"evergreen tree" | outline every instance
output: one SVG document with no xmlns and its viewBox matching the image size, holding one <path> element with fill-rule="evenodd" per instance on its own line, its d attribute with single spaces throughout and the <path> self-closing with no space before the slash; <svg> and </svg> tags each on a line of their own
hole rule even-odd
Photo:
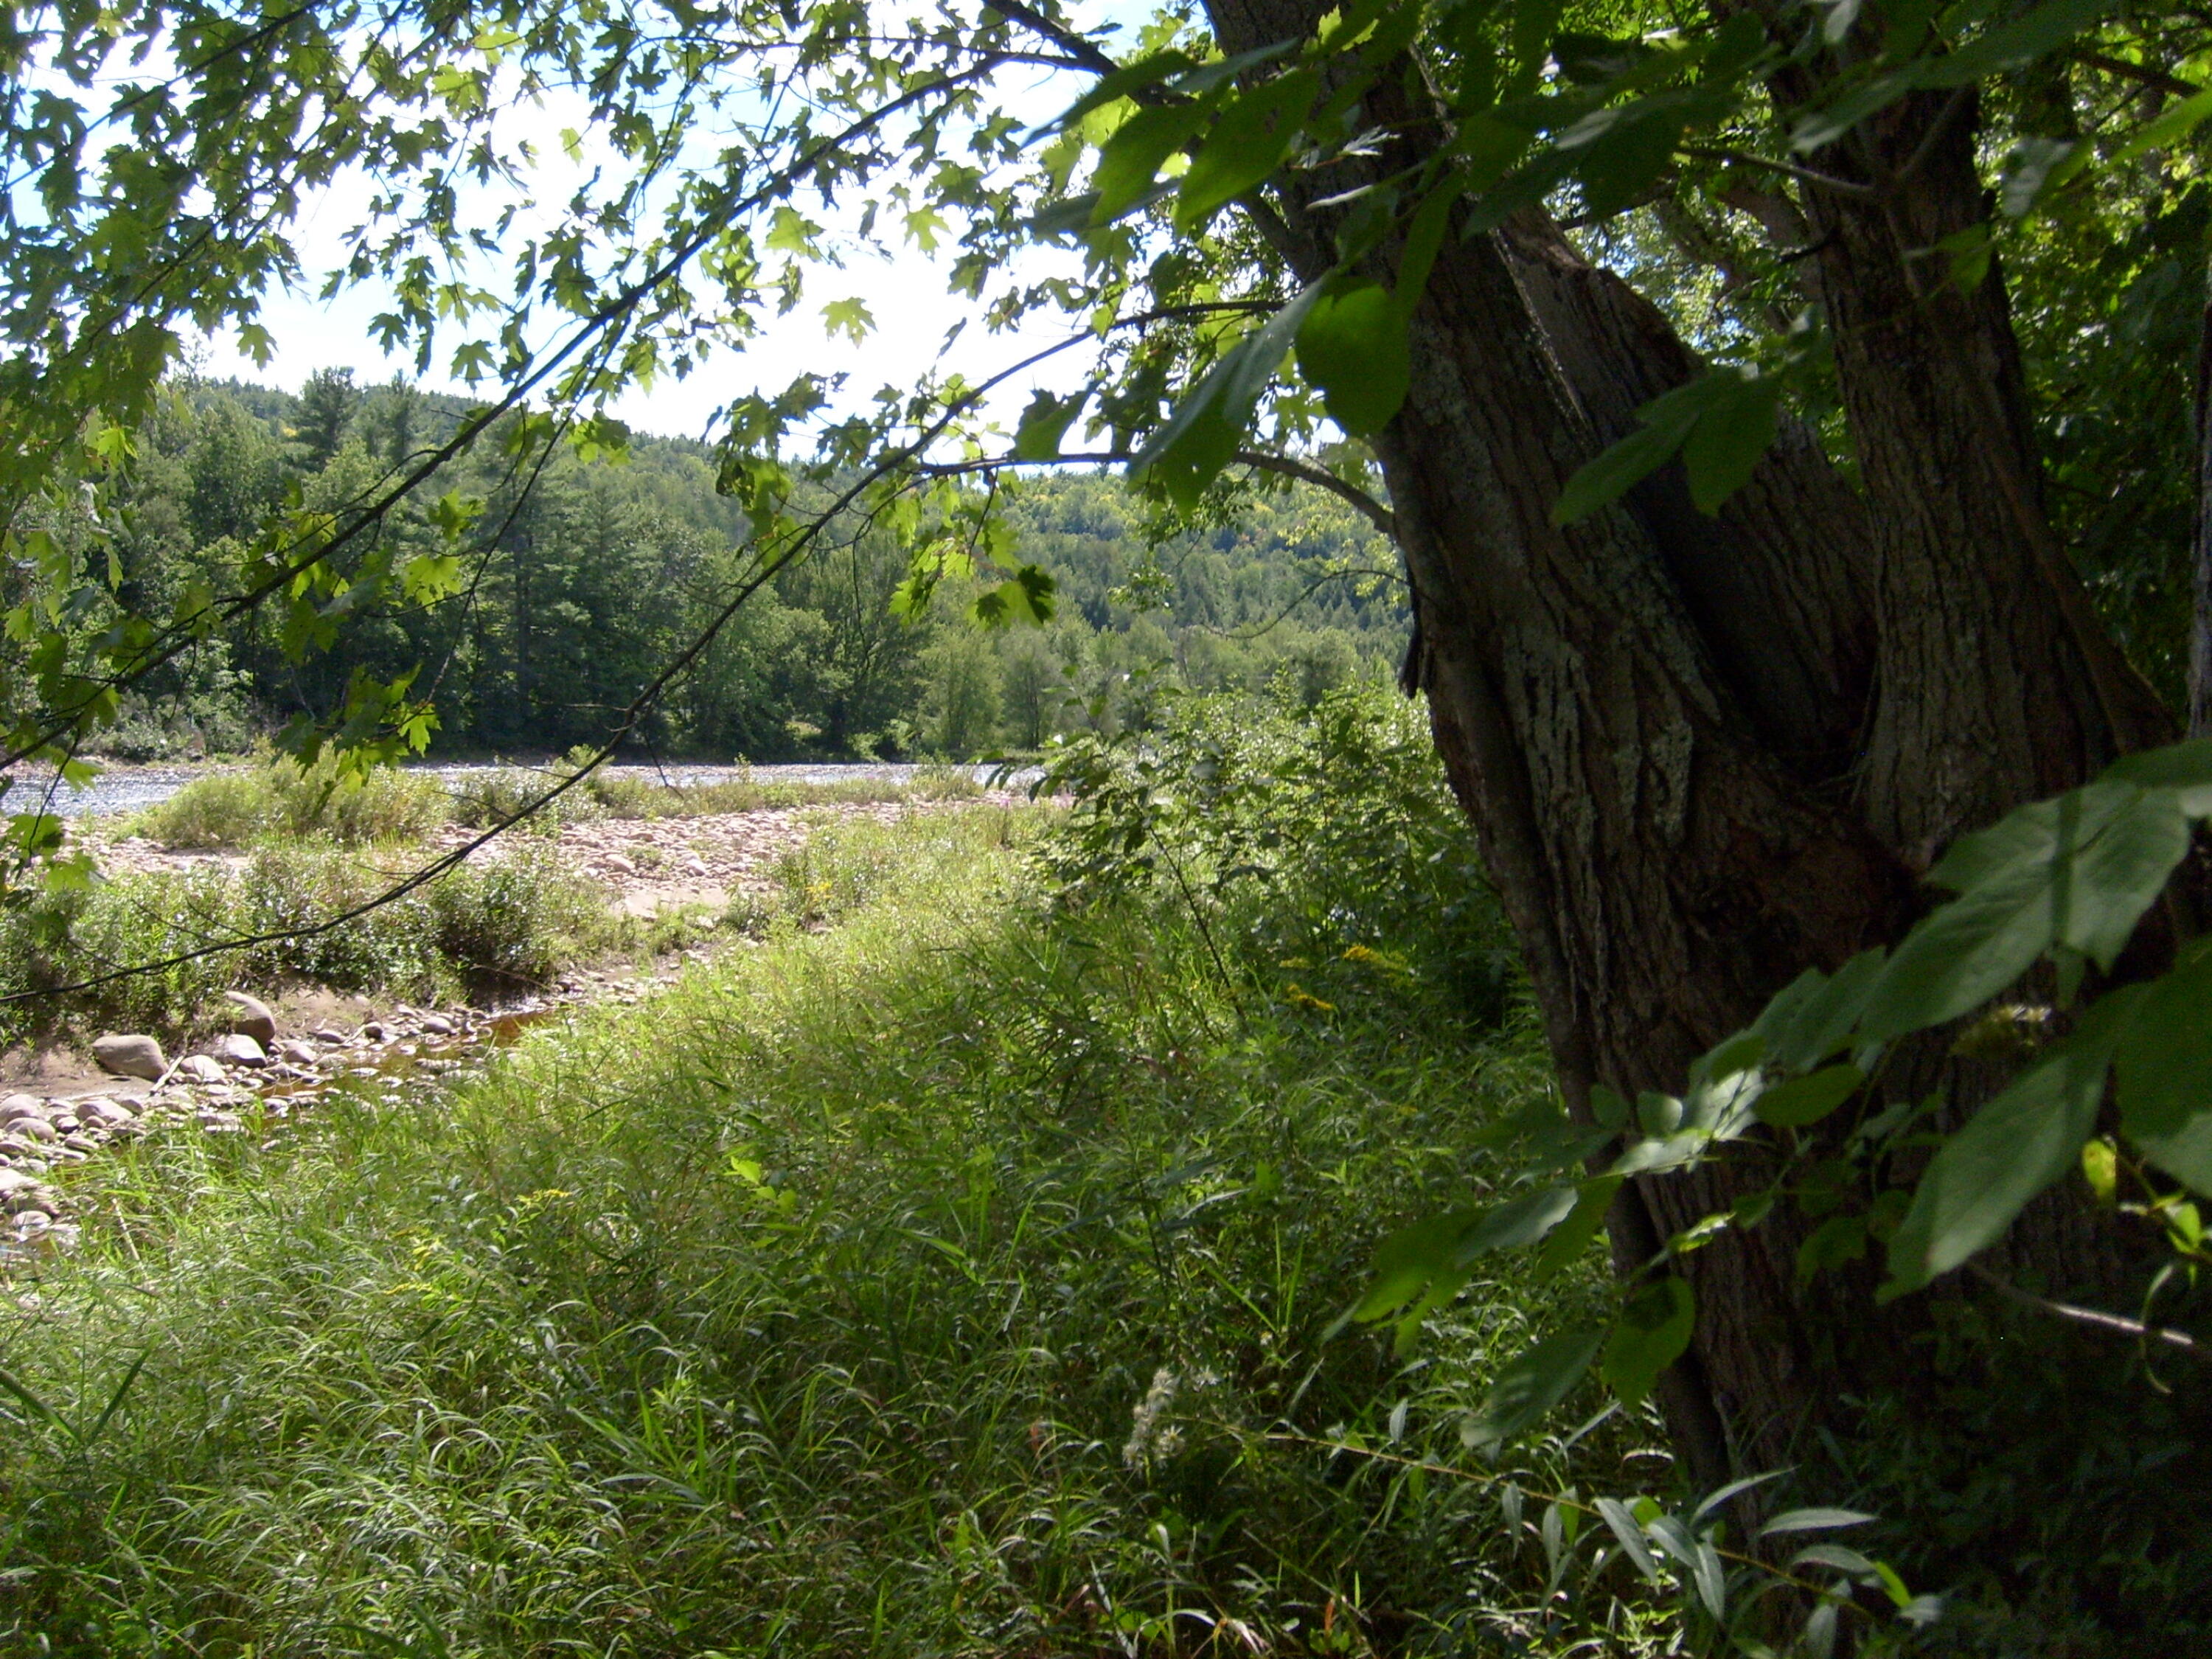
<svg viewBox="0 0 2212 1659">
<path fill-rule="evenodd" d="M 344 441 L 352 423 L 359 399 L 350 368 L 319 369 L 309 376 L 300 396 L 296 420 L 291 432 L 294 463 L 302 473 L 318 472 L 331 461 Z"/>
</svg>

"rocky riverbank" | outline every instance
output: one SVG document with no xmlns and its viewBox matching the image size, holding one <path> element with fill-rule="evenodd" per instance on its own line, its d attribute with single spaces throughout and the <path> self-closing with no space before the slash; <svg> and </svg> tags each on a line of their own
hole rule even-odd
<svg viewBox="0 0 2212 1659">
<path fill-rule="evenodd" d="M 338 1090 L 386 1104 L 484 1067 L 527 1026 L 574 1006 L 594 1001 L 635 1002 L 705 951 L 697 949 L 649 971 L 589 969 L 570 976 L 554 993 L 501 1011 L 462 1006 L 426 1009 L 309 993 L 281 1000 L 282 1013 L 247 998 L 228 1031 L 171 1060 L 149 1037 L 136 1036 L 127 1047 L 101 1041 L 112 1060 L 131 1065 L 151 1051 L 159 1069 L 152 1078 L 52 1079 L 43 1093 L 18 1088 L 0 1097 L 0 1261 L 34 1245 L 66 1243 L 75 1236 L 70 1172 L 118 1142 L 165 1133 L 267 1135 Z"/>
<path fill-rule="evenodd" d="M 268 1001 L 234 993 L 208 1035 L 173 1058 L 144 1033 L 105 1033 L 84 1053 L 54 1046 L 0 1056 L 0 1264 L 71 1242 L 76 1225 L 71 1171 L 112 1146 L 152 1133 L 270 1134 L 339 1090 L 373 1103 L 391 1103 L 484 1067 L 528 1025 L 585 1004 L 637 1002 L 692 963 L 745 939 L 732 929 L 643 964 L 617 961 L 574 966 L 535 995 L 495 1006 L 422 1007 L 313 986 L 267 989 Z M 826 826 L 862 819 L 884 823 L 956 803 L 890 802 L 647 819 L 606 818 L 562 825 L 551 836 L 562 860 L 602 885 L 611 905 L 641 919 L 678 907 L 721 915 L 739 895 L 773 890 L 775 862 Z M 135 838 L 110 838 L 88 837 L 102 871 L 179 872 L 235 855 L 172 851 Z M 416 863 L 464 843 L 472 832 L 449 825 L 404 855 Z M 501 858 L 506 848 L 495 842 L 474 856 Z M 1003 793 L 984 799 L 1011 805 L 1027 798 Z M 368 855 L 399 866 L 390 848 Z"/>
</svg>

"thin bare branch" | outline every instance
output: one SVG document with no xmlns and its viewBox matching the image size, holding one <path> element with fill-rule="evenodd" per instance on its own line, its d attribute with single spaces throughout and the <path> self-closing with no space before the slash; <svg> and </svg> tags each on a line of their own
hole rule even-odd
<svg viewBox="0 0 2212 1659">
<path fill-rule="evenodd" d="M 2202 1363 L 2212 1364 L 2212 1350 L 2191 1334 L 2171 1328 L 2155 1327 L 2122 1316 L 2053 1300 L 2024 1290 L 1978 1264 L 1969 1264 L 1969 1272 L 2008 1301 L 2065 1321 L 2109 1331 L 2143 1343 L 2154 1343 L 2179 1351 Z"/>
</svg>

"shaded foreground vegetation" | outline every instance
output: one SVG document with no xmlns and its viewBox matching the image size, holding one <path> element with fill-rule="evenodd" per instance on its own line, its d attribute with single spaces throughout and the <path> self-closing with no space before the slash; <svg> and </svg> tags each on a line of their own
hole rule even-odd
<svg viewBox="0 0 2212 1659">
<path fill-rule="evenodd" d="M 818 839 L 790 862 L 764 939 L 641 1010 L 536 1036 L 483 1085 L 407 1109 L 340 1103 L 286 1137 L 168 1139 L 115 1161 L 79 1255 L 43 1264 L 6 1314 L 8 1555 L 0 1641 L 60 1653 L 982 1653 L 1453 1646 L 1541 1597 L 1542 1549 L 1503 1539 L 1492 1491 L 1268 1436 L 1272 1429 L 1443 1455 L 1492 1354 L 1599 1291 L 1595 1262 L 1543 1294 L 1485 1294 L 1443 1322 L 1435 1360 L 1404 1372 L 1371 1338 L 1322 1342 L 1386 1228 L 1437 1199 L 1484 1188 L 1482 1131 L 1544 1092 L 1543 1068 L 1497 994 L 1471 1022 L 1467 992 L 1503 974 L 1486 912 L 1356 897 L 1295 855 L 1193 906 L 1132 896 L 1055 909 L 1031 853 L 1035 816 L 984 807 Z M 1461 878 L 1462 836 L 1418 747 L 1423 799 L 1377 802 L 1360 821 L 1382 854 L 1417 850 L 1437 891 Z M 1573 1453 L 1619 1486 L 1666 1478 L 1641 1426 L 1612 1419 Z M 1566 1459 L 1539 1450 L 1539 1482 Z"/>
<path fill-rule="evenodd" d="M 1061 769 L 1084 792 L 1073 813 L 985 805 L 823 831 L 784 860 L 775 893 L 727 919 L 751 939 L 635 1007 L 541 1026 L 490 1077 L 410 1100 L 339 1094 L 304 1122 L 150 1139 L 76 1173 L 81 1249 L 19 1268 L 0 1320 L 0 1650 L 74 1655 L 1140 1655 L 1709 1652 L 1761 1636 L 1756 1595 L 1799 1538 L 1762 1546 L 1676 1468 L 1649 1410 L 1626 1412 L 1585 1382 L 1537 1436 L 1473 1455 L 1474 1408 L 1533 1338 L 1600 1315 L 1614 1294 L 1589 1236 L 1547 1277 L 1507 1255 L 1398 1331 L 1337 1328 L 1372 1281 L 1378 1243 L 1411 1220 L 1523 1196 L 1538 1146 L 1565 1126 L 1504 934 L 1413 708 L 1375 690 L 1334 696 L 1307 718 L 1237 699 L 1189 702 L 1143 744 L 1077 744 Z M 1834 1561 L 1877 1556 L 1947 1595 L 1931 1628 L 1898 1623 L 1869 1569 L 1860 1653 L 2182 1650 L 2203 1563 L 2196 1530 L 2136 1501 L 2144 1461 L 2194 1469 L 2186 1395 L 2148 1439 L 2113 1426 L 2159 1404 L 2097 1334 L 2075 1347 L 1963 1308 L 1938 1319 L 1927 1377 L 1977 1413 L 1972 1437 L 1919 1441 L 1869 1414 L 1863 1443 L 1831 1446 L 1819 1489 L 1778 1476 L 1767 1509 L 1845 1502 L 1909 1524 L 1820 1510 Z M 1672 1515 L 1717 1540 L 1731 1632 L 1722 1634 L 1695 1565 L 1613 1543 Z M 1960 1577 L 1956 1563 L 2002 1551 L 2008 1573 Z M 1808 1648 L 1780 1599 L 1774 1651 Z"/>
</svg>

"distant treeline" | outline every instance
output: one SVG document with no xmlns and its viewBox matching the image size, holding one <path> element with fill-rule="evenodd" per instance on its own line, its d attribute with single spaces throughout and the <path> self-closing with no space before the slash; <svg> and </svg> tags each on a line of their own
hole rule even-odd
<svg viewBox="0 0 2212 1659">
<path fill-rule="evenodd" d="M 987 632 L 966 619 L 957 594 L 914 622 L 892 614 L 890 597 L 908 571 L 890 540 L 866 534 L 794 567 L 750 600 L 689 675 L 637 730 L 635 747 L 674 756 L 760 760 L 915 753 L 967 757 L 1038 746 L 1057 730 L 1131 720 L 1163 689 L 1274 685 L 1302 701 L 1396 659 L 1409 626 L 1402 585 L 1387 574 L 1395 560 L 1363 519 L 1336 498 L 1304 486 L 1258 489 L 1229 523 L 1147 544 L 1146 506 L 1115 477 L 1060 475 L 1023 480 L 1012 504 L 1024 559 L 1048 568 L 1059 586 L 1050 624 Z M 712 453 L 702 444 L 638 435 L 620 460 L 584 460 L 565 449 L 522 479 L 495 441 L 449 464 L 379 528 L 390 552 L 439 551 L 430 507 L 448 489 L 487 503 L 465 547 L 460 592 L 434 603 L 412 603 L 396 582 L 362 594 L 332 617 L 329 647 L 295 662 L 272 623 L 256 620 L 197 648 L 133 695 L 105 746 L 127 758 L 240 749 L 297 715 L 330 716 L 357 670 L 386 678 L 419 667 L 415 690 L 434 697 L 440 721 L 433 752 L 548 752 L 601 739 L 645 682 L 720 608 L 745 562 L 744 514 L 715 491 Z M 128 603 L 163 614 L 195 583 L 232 589 L 258 525 L 280 503 L 335 509 L 356 499 L 399 462 L 448 436 L 471 405 L 396 383 L 362 389 L 342 369 L 317 374 L 298 396 L 239 382 L 180 382 L 142 437 L 113 541 Z"/>
</svg>

